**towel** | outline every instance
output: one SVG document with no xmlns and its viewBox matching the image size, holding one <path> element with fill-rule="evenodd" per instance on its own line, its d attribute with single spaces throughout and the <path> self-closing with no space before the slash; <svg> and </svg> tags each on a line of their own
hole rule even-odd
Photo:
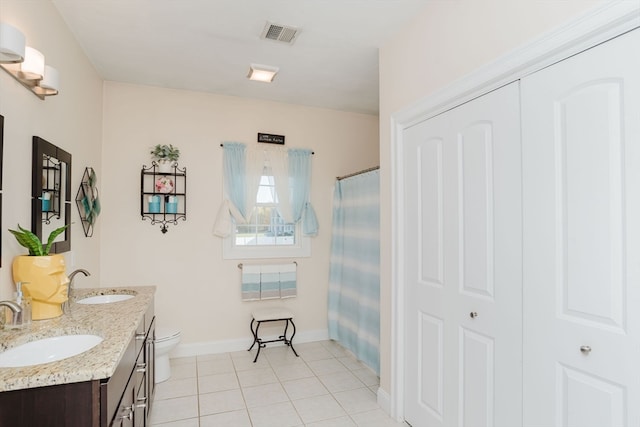
<svg viewBox="0 0 640 427">
<path fill-rule="evenodd" d="M 271 299 L 280 298 L 280 265 L 261 265 L 260 299 Z"/>
<path fill-rule="evenodd" d="M 242 284 L 241 289 L 242 297 L 242 301 L 252 301 L 260 299 L 261 273 L 260 265 L 244 265 L 242 269 Z"/>
<path fill-rule="evenodd" d="M 295 263 L 286 264 L 280 265 L 280 298 L 286 298 L 295 297 L 297 293 L 297 289 L 296 269 L 297 265 Z"/>
</svg>

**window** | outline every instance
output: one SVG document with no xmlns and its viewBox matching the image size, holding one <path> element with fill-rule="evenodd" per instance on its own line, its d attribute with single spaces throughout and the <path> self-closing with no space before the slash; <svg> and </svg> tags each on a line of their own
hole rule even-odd
<svg viewBox="0 0 640 427">
<path fill-rule="evenodd" d="M 295 245 L 296 235 L 295 224 L 286 224 L 280 215 L 277 210 L 278 203 L 273 176 L 262 176 L 258 190 L 257 195 L 256 205 L 253 210 L 248 224 L 242 224 L 236 225 L 235 238 L 235 245 L 240 246 L 290 246 Z"/>
<path fill-rule="evenodd" d="M 225 239 L 224 250 L 224 258 L 230 259 L 245 258 L 259 258 L 296 257 L 310 256 L 310 250 L 309 239 L 302 236 L 300 226 L 292 223 L 286 223 L 278 212 L 278 201 L 273 176 L 262 175 L 256 197 L 256 204 L 252 211 L 248 223 L 235 225 L 232 235 Z"/>
</svg>

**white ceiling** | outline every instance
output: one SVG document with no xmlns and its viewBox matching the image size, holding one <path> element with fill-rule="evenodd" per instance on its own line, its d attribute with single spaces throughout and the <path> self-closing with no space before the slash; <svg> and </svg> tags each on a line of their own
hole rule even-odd
<svg viewBox="0 0 640 427">
<path fill-rule="evenodd" d="M 378 114 L 378 48 L 431 0 L 52 0 L 91 62 L 105 80 L 263 99 L 370 114 Z M 259 38 L 267 21 L 300 28 L 300 33 L 292 45 Z M 279 67 L 280 71 L 272 84 L 250 81 L 246 77 L 251 62 Z"/>
</svg>

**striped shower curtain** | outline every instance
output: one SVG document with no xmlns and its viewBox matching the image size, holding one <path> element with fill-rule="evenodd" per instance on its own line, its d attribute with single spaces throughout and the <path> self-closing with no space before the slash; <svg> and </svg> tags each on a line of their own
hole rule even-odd
<svg viewBox="0 0 640 427">
<path fill-rule="evenodd" d="M 380 332 L 379 295 L 380 282 L 379 277 L 379 170 L 374 170 L 336 182 L 334 193 L 333 220 L 328 305 L 328 322 L 329 336 L 354 353 L 356 357 L 379 374 L 379 340 Z"/>
</svg>

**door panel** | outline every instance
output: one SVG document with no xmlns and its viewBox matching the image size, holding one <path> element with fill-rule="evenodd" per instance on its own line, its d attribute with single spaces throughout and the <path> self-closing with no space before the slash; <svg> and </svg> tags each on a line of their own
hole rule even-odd
<svg viewBox="0 0 640 427">
<path fill-rule="evenodd" d="M 521 216 L 519 98 L 516 82 L 406 130 L 404 135 L 403 162 L 405 189 L 403 200 L 405 239 L 403 271 L 406 281 L 405 418 L 413 427 L 436 426 L 518 426 L 521 422 Z"/>
<path fill-rule="evenodd" d="M 524 425 L 599 427 L 639 425 L 640 369 L 640 319 L 637 308 L 640 298 L 639 267 L 640 249 L 640 55 L 628 54 L 640 50 L 640 31 L 636 30 L 552 66 L 522 80 L 523 137 L 524 283 Z"/>
</svg>

